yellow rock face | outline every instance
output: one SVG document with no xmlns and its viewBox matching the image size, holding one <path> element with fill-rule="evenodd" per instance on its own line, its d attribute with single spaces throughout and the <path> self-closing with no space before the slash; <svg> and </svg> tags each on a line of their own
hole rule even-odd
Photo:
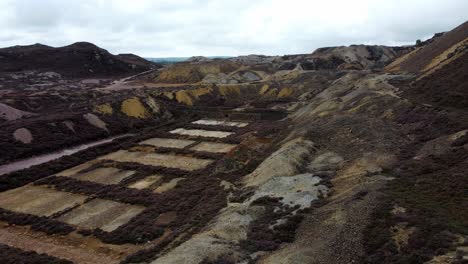
<svg viewBox="0 0 468 264">
<path fill-rule="evenodd" d="M 185 90 L 181 90 L 181 91 L 176 92 L 176 99 L 179 103 L 183 103 L 187 105 L 192 106 L 193 104 L 193 100 L 190 95 L 190 92 Z"/>
<path fill-rule="evenodd" d="M 94 112 L 107 115 L 112 115 L 113 111 L 113 110 L 112 106 L 108 103 L 104 104 L 98 105 L 94 107 L 93 112 Z"/>
<path fill-rule="evenodd" d="M 293 89 L 291 88 L 283 88 L 278 94 L 278 98 L 283 98 L 290 97 L 293 93 Z"/>
<path fill-rule="evenodd" d="M 191 65 L 176 65 L 178 66 L 173 66 L 161 72 L 162 73 L 158 76 L 157 81 L 167 83 L 176 83 L 193 82 L 197 82 L 201 78 Z"/>
<path fill-rule="evenodd" d="M 227 62 L 205 62 L 207 63 L 193 64 L 182 64 L 174 65 L 163 70 L 155 81 L 165 83 L 196 83 L 202 80 L 207 74 L 211 74 L 226 73 L 231 72 L 237 69 L 239 67 L 235 63 Z"/>
<path fill-rule="evenodd" d="M 267 84 L 263 85 L 260 91 L 259 92 L 260 95 L 264 95 L 269 89 L 269 85 L 265 85 Z"/>
<path fill-rule="evenodd" d="M 122 102 L 121 109 L 122 112 L 128 116 L 138 118 L 146 118 L 150 117 L 150 115 L 144 106 L 138 98 L 134 97 L 133 97 Z"/>
<path fill-rule="evenodd" d="M 224 96 L 233 95 L 239 95 L 241 94 L 240 87 L 239 85 L 224 85 L 219 87 L 219 93 Z"/>
<path fill-rule="evenodd" d="M 205 88 L 200 88 L 192 90 L 183 90 L 176 92 L 176 99 L 179 103 L 183 103 L 189 106 L 193 106 L 194 102 L 198 100 L 200 96 L 211 93 L 214 90 L 210 87 L 203 87 Z"/>
</svg>

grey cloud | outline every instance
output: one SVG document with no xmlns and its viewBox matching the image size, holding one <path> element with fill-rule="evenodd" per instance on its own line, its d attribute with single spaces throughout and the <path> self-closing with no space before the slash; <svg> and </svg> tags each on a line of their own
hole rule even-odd
<svg viewBox="0 0 468 264">
<path fill-rule="evenodd" d="M 468 0 L 413 0 L 409 1 L 395 0 L 319 0 L 256 0 L 177 0 L 86 0 L 74 1 L 52 0 L 0 0 L 0 46 L 40 43 L 55 46 L 62 46 L 77 41 L 87 41 L 92 42 L 114 53 L 131 52 L 145 56 L 236 55 L 257 53 L 272 55 L 277 54 L 308 53 L 319 47 L 326 46 L 358 44 L 381 44 L 392 45 L 412 43 L 417 39 L 429 37 L 434 33 L 448 30 L 464 22 L 468 13 Z"/>
</svg>

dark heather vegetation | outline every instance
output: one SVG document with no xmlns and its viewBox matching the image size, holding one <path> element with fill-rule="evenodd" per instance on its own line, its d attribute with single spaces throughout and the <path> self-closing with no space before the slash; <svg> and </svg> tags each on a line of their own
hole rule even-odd
<svg viewBox="0 0 468 264">
<path fill-rule="evenodd" d="M 32 230 L 43 232 L 50 235 L 55 234 L 62 235 L 66 235 L 74 231 L 75 228 L 67 224 L 52 219 L 48 217 L 42 217 L 28 214 L 18 213 L 3 209 L 0 208 L 0 220 L 7 222 L 11 224 L 25 226 L 31 226 Z"/>
<path fill-rule="evenodd" d="M 464 146 L 468 141 L 467 135 L 455 140 L 443 154 L 426 156 L 421 159 L 413 159 L 419 149 L 426 143 L 441 136 L 451 134 L 468 128 L 466 120 L 465 109 L 455 107 L 463 105 L 459 97 L 443 97 L 450 101 L 451 108 L 431 108 L 424 106 L 418 106 L 401 113 L 398 120 L 404 131 L 415 140 L 402 147 L 399 157 L 399 166 L 388 172 L 397 178 L 388 184 L 385 190 L 385 197 L 382 201 L 380 207 L 373 214 L 372 221 L 366 232 L 366 244 L 369 255 L 365 261 L 369 263 L 422 263 L 428 261 L 437 255 L 441 255 L 455 250 L 454 243 L 457 239 L 455 234 L 468 234 L 467 190 L 468 182 L 466 175 L 468 168 L 468 150 Z M 396 244 L 391 238 L 391 227 L 399 223 L 405 223 L 409 227 L 414 227 L 415 231 L 409 238 L 408 244 L 405 248 L 398 250 Z M 446 106 L 447 102 L 438 101 L 437 96 L 441 88 L 437 85 L 423 93 L 428 94 L 436 92 L 435 96 L 430 97 Z M 428 100 L 409 89 L 409 98 L 415 101 Z M 406 212 L 395 215 L 390 212 L 396 206 L 407 208 Z M 426 79 L 421 82 L 426 83 Z"/>
<path fill-rule="evenodd" d="M 9 245 L 0 244 L 0 258 L 3 264 L 19 264 L 17 263 L 26 264 L 72 264 L 72 261 L 64 260 L 49 256 L 45 254 L 39 254 L 35 252 L 31 251 L 26 251 L 8 246 Z"/>
</svg>

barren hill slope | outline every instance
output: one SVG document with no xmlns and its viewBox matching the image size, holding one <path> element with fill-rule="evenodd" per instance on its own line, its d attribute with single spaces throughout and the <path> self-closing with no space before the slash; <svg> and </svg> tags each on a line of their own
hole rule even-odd
<svg viewBox="0 0 468 264">
<path fill-rule="evenodd" d="M 434 72 L 423 77 L 412 84 L 412 88 L 407 90 L 408 95 L 410 95 L 425 103 L 448 107 L 455 107 L 463 109 L 468 109 L 468 53 L 463 54 Z"/>
<path fill-rule="evenodd" d="M 348 47 L 345 46 L 320 48 L 315 51 L 306 57 L 307 63 L 302 64 L 303 68 L 308 69 L 313 69 L 328 68 L 333 69 L 337 68 L 342 69 L 360 69 L 381 68 L 396 58 L 409 51 L 413 48 L 409 47 L 393 47 L 373 45 L 352 45 Z M 320 64 L 326 64 L 327 61 L 332 62 L 328 67 L 321 66 Z"/>
<path fill-rule="evenodd" d="M 135 56 L 132 56 L 132 61 L 128 60 L 129 56 L 116 56 L 101 48 L 93 44 L 85 42 L 78 42 L 67 46 L 55 48 L 40 44 L 36 44 L 27 46 L 17 46 L 0 49 L 0 72 L 14 72 L 28 70 L 51 71 L 57 72 L 63 75 L 71 77 L 100 76 L 98 77 L 125 75 L 136 73 L 151 69 L 151 63 L 141 63 L 142 59 L 135 60 Z"/>
<path fill-rule="evenodd" d="M 428 44 L 418 48 L 412 52 L 390 64 L 386 69 L 391 72 L 402 71 L 416 73 L 429 71 L 445 61 L 453 59 L 468 51 L 468 21 L 467 21 L 454 29 L 445 33 L 441 36 L 436 38 Z"/>
</svg>

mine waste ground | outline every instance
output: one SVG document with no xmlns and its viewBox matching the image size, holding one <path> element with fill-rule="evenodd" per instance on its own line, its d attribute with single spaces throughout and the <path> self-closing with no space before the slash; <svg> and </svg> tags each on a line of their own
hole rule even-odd
<svg viewBox="0 0 468 264">
<path fill-rule="evenodd" d="M 113 91 L 75 81 L 76 89 L 66 90 L 61 81 L 56 92 L 29 90 L 12 77 L 12 83 L 25 89 L 5 95 L 2 108 L 13 120 L 6 120 L 0 158 L 5 164 L 33 156 L 48 154 L 53 145 L 53 151 L 128 133 L 132 135 L 22 170 L 0 175 L 0 260 L 10 263 L 104 263 L 200 264 L 355 263 L 444 263 L 456 259 L 460 264 L 467 259 L 467 226 L 468 117 L 465 96 L 457 90 L 448 98 L 443 92 L 454 83 L 466 83 L 462 74 L 434 76 L 443 85 L 430 89 L 424 85 L 435 81 L 424 79 L 416 87 L 411 75 L 366 71 L 313 71 L 293 69 L 279 79 L 226 85 L 182 84 L 145 90 L 147 78 L 104 83 Z M 462 66 L 449 64 L 448 73 L 468 67 L 467 60 L 459 60 Z M 22 76 L 32 82 L 34 75 L 24 72 Z M 431 92 L 447 100 L 433 101 Z M 26 101 L 33 109 L 22 111 Z M 166 71 L 172 74 L 172 68 L 162 70 L 158 78 Z M 195 69 L 204 65 L 190 64 Z"/>
<path fill-rule="evenodd" d="M 80 90 L 65 92 L 78 101 L 66 99 L 61 105 L 52 103 L 64 95 L 33 94 L 34 99 L 61 115 L 58 121 L 46 114 L 4 122 L 12 126 L 2 137 L 12 139 L 18 129 L 29 128 L 34 138 L 30 143 L 13 142 L 0 150 L 6 162 L 31 156 L 48 154 L 48 145 L 55 143 L 56 149 L 128 133 L 132 135 L 22 170 L 0 175 L 0 259 L 12 263 L 139 263 L 165 264 L 194 263 L 198 264 L 241 263 L 420 263 L 458 259 L 459 264 L 466 260 L 467 213 L 466 208 L 468 120 L 464 97 L 456 94 L 449 101 L 433 102 L 423 97 L 408 84 L 411 76 L 378 72 L 347 71 L 343 72 L 293 70 L 294 75 L 284 82 L 259 82 L 225 86 L 185 85 L 164 87 L 164 93 L 136 93 L 131 82 L 117 84 L 122 94 L 115 91 L 95 98 L 90 114 L 88 96 L 79 96 Z M 77 117 L 61 112 L 71 101 L 75 108 L 67 109 Z M 133 130 L 115 129 L 128 122 Z M 24 98 L 24 90 L 10 98 Z M 70 130 L 69 119 L 76 125 Z"/>
<path fill-rule="evenodd" d="M 43 261 L 47 263 L 110 263 L 151 261 L 161 248 L 178 246 L 198 232 L 230 201 L 246 199 L 240 193 L 227 197 L 228 193 L 236 189 L 235 182 L 255 169 L 259 163 L 274 151 L 275 144 L 281 137 L 280 132 L 285 123 L 278 120 L 261 120 L 261 115 L 243 115 L 243 120 L 203 118 L 147 129 L 141 134 L 121 139 L 78 155 L 88 161 L 79 164 L 67 157 L 29 169 L 31 174 L 37 173 L 45 167 L 67 168 L 17 188 L 13 188 L 0 193 L 0 244 L 4 244 L 1 254 L 14 260 L 18 255 L 25 254 L 20 261 Z M 278 225 L 295 225 L 294 217 Z M 299 205 L 294 208 L 284 205 L 283 211 L 298 210 Z M 252 201 L 254 202 L 278 204 L 278 201 Z M 288 228 L 284 228 L 283 240 L 287 240 Z M 42 255 L 32 254 L 28 257 L 27 251 L 34 251 Z M 26 252 L 18 253 L 15 248 L 20 248 Z M 270 212 L 268 217 L 273 217 L 276 213 Z M 279 230 L 275 236 L 281 237 Z"/>
<path fill-rule="evenodd" d="M 203 264 L 325 264 L 333 263 L 398 264 L 423 264 L 468 263 L 468 21 L 456 28 L 415 45 L 398 47 L 359 45 L 320 48 L 312 53 L 281 56 L 253 55 L 222 59 L 197 58 L 163 67 L 130 54 L 114 55 L 90 43 L 81 43 L 55 48 L 38 44 L 0 49 L 0 208 L 0 264 L 100 263 Z M 61 158 L 20 170 L 27 159 L 39 160 L 45 155 L 57 155 Z M 94 145 L 74 153 L 82 145 Z"/>
</svg>

